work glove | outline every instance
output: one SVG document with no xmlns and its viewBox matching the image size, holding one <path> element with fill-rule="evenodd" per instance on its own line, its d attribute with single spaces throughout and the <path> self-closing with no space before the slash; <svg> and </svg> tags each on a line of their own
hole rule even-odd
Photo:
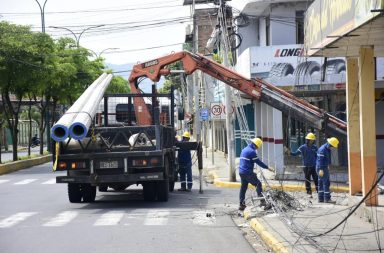
<svg viewBox="0 0 384 253">
<path fill-rule="evenodd" d="M 323 177 L 324 175 L 324 171 L 321 169 L 320 168 L 318 175 L 319 177 Z"/>
<path fill-rule="evenodd" d="M 275 171 L 276 170 L 270 167 L 268 167 L 267 170 L 269 170 L 269 171 L 274 173 Z"/>
</svg>

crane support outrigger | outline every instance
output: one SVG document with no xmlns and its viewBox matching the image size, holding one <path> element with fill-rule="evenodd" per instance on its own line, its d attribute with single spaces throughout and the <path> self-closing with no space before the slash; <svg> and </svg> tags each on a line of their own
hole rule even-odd
<svg viewBox="0 0 384 253">
<path fill-rule="evenodd" d="M 249 79 L 218 63 L 206 57 L 186 51 L 181 52 L 175 53 L 143 63 L 134 66 L 129 79 L 132 94 L 133 93 L 138 93 L 137 80 L 141 77 L 146 77 L 155 82 L 159 81 L 161 76 L 169 75 L 172 71 L 166 67 L 173 62 L 182 61 L 185 74 L 188 75 L 192 74 L 195 70 L 199 70 L 223 82 L 255 99 L 263 102 L 283 112 L 300 121 L 305 122 L 317 129 L 342 137 L 346 138 L 347 123 L 304 100 L 300 99 L 289 93 L 261 79 Z M 152 121 L 151 115 L 145 105 L 143 98 L 137 97 L 134 102 L 136 106 L 135 111 L 138 125 L 150 125 Z"/>
</svg>

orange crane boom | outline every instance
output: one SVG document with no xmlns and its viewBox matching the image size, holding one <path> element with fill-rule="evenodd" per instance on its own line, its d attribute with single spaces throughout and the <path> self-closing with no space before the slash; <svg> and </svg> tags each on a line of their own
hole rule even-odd
<svg viewBox="0 0 384 253">
<path fill-rule="evenodd" d="M 131 90 L 134 93 L 138 93 L 137 80 L 141 77 L 146 77 L 155 82 L 159 80 L 162 75 L 169 75 L 172 71 L 166 68 L 167 65 L 178 61 L 182 61 L 185 74 L 190 75 L 196 70 L 200 70 L 205 73 L 248 95 L 252 98 L 259 100 L 271 106 L 284 112 L 290 113 L 296 119 L 310 123 L 314 128 L 329 130 L 341 135 L 346 135 L 346 130 L 347 126 L 345 122 L 332 115 L 329 114 L 304 100 L 300 99 L 289 93 L 261 79 L 249 79 L 214 61 L 204 56 L 191 53 L 187 51 L 183 51 L 142 63 L 134 66 L 129 79 Z M 135 107 L 135 112 L 138 125 L 151 125 L 152 119 L 143 99 L 138 97 L 134 99 Z"/>
</svg>

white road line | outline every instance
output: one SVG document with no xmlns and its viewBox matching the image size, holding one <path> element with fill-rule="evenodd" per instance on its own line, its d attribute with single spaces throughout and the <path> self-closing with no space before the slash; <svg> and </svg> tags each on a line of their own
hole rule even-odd
<svg viewBox="0 0 384 253">
<path fill-rule="evenodd" d="M 124 215 L 124 211 L 109 211 L 101 216 L 94 224 L 94 226 L 109 226 L 118 225 L 118 224 L 123 217 Z"/>
<path fill-rule="evenodd" d="M 58 214 L 58 215 L 54 217 L 49 221 L 47 223 L 43 224 L 43 226 L 54 227 L 63 226 L 65 225 L 75 218 L 78 214 L 78 212 L 74 211 L 65 211 Z"/>
<path fill-rule="evenodd" d="M 168 220 L 170 212 L 166 210 L 160 211 L 156 211 L 156 210 L 154 211 L 149 211 L 144 222 L 144 225 L 166 225 L 168 222 Z"/>
<path fill-rule="evenodd" d="M 56 183 L 56 179 L 54 178 L 52 179 L 51 179 L 42 183 L 43 184 L 55 184 Z"/>
<path fill-rule="evenodd" d="M 37 180 L 38 179 L 27 179 L 14 183 L 14 185 L 23 185 L 28 184 Z"/>
<path fill-rule="evenodd" d="M 210 225 L 214 225 L 216 221 L 215 214 L 216 213 L 212 210 L 201 210 L 199 211 L 194 211 L 193 214 L 193 223 L 197 225 L 201 225 L 205 226 Z"/>
<path fill-rule="evenodd" d="M 9 180 L 1 179 L 0 182 L 0 184 L 5 183 L 11 181 Z"/>
<path fill-rule="evenodd" d="M 38 213 L 36 212 L 20 212 L 11 216 L 0 221 L 0 228 L 8 228 L 13 226 L 20 222 L 21 222 L 34 215 Z"/>
</svg>

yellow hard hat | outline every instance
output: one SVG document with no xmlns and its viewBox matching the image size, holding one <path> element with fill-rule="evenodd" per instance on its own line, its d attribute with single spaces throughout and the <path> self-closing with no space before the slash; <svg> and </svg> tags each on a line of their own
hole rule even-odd
<svg viewBox="0 0 384 253">
<path fill-rule="evenodd" d="M 305 138 L 305 139 L 310 140 L 316 140 L 316 138 L 315 134 L 314 134 L 310 132 L 310 133 L 307 134 Z"/>
<path fill-rule="evenodd" d="M 254 143 L 257 147 L 258 148 L 260 148 L 262 146 L 263 142 L 260 138 L 255 138 L 251 140 L 253 144 Z"/>
<path fill-rule="evenodd" d="M 188 138 L 190 138 L 190 133 L 187 131 L 185 131 L 182 136 Z"/>
<path fill-rule="evenodd" d="M 330 137 L 332 138 L 328 138 L 327 141 L 332 147 L 337 148 L 339 143 L 339 140 L 335 137 Z"/>
</svg>

